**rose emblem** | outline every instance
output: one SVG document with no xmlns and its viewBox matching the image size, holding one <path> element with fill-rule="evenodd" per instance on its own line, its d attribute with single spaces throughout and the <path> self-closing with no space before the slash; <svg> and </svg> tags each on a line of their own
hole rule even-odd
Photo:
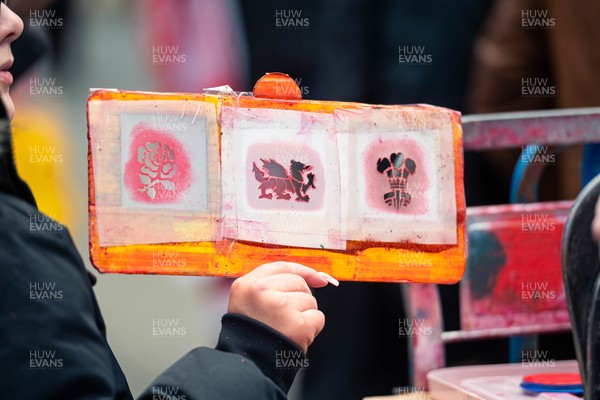
<svg viewBox="0 0 600 400">
<path fill-rule="evenodd" d="M 177 165 L 175 162 L 175 155 L 173 150 L 166 144 L 162 144 L 159 142 L 149 142 L 144 146 L 138 147 L 137 154 L 137 159 L 138 163 L 142 164 L 139 175 L 141 183 L 144 185 L 139 191 L 146 194 L 150 199 L 154 199 L 156 195 L 156 190 L 155 185 L 161 185 L 164 190 L 170 191 L 174 191 L 176 187 L 172 179 L 177 171 Z"/>
<path fill-rule="evenodd" d="M 145 124 L 139 123 L 132 131 L 132 140 L 129 146 L 129 155 L 123 171 L 123 182 L 133 200 L 140 202 L 154 204 L 179 202 L 184 196 L 192 184 L 193 178 L 193 173 L 188 154 L 184 146 L 172 135 L 152 129 Z"/>
</svg>

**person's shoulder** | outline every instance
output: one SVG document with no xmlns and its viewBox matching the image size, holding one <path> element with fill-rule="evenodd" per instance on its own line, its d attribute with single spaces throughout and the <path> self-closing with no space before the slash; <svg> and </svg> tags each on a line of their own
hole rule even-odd
<svg viewBox="0 0 600 400">
<path fill-rule="evenodd" d="M 0 192 L 0 248 L 12 250 L 14 251 L 22 246 L 33 247 L 50 242 L 56 245 L 66 241 L 69 242 L 70 237 L 66 228 L 57 221 L 41 212 L 34 206 L 14 196 Z M 17 248 L 11 247 L 16 245 Z"/>
<path fill-rule="evenodd" d="M 40 211 L 34 206 L 16 197 L 0 192 L 0 258 L 3 264 L 0 268 L 0 274 L 5 275 L 17 268 L 21 274 L 43 270 L 48 273 L 57 272 L 63 267 L 71 269 L 81 270 L 83 265 L 66 227 Z M 48 265 L 53 267 L 48 269 Z"/>
</svg>

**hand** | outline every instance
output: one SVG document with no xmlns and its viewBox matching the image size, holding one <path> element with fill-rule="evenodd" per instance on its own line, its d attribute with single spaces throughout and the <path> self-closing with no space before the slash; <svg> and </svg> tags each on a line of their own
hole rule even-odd
<svg viewBox="0 0 600 400">
<path fill-rule="evenodd" d="M 231 288 L 228 308 L 228 312 L 242 314 L 262 322 L 286 336 L 302 348 L 305 353 L 308 347 L 324 327 L 325 317 L 323 313 L 318 310 L 316 299 L 312 296 L 309 287 L 319 288 L 327 285 L 327 281 L 315 270 L 300 264 L 280 261 L 262 265 L 234 281 Z"/>
</svg>

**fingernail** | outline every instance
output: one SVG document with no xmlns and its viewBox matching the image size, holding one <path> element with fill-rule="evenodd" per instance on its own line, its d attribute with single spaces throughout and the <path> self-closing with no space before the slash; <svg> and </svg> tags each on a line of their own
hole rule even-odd
<svg viewBox="0 0 600 400">
<path fill-rule="evenodd" d="M 323 272 L 322 272 L 317 273 L 325 280 L 329 283 L 335 286 L 339 286 L 339 281 L 334 278 L 328 274 Z"/>
</svg>

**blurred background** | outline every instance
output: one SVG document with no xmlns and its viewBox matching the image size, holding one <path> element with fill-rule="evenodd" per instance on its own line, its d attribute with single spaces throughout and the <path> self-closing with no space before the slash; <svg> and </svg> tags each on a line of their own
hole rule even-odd
<svg viewBox="0 0 600 400">
<path fill-rule="evenodd" d="M 90 88 L 113 88 L 134 90 L 198 92 L 207 87 L 229 84 L 236 91 L 250 91 L 255 81 L 266 72 L 284 71 L 297 81 L 304 98 L 390 104 L 428 103 L 469 113 L 590 106 L 600 106 L 598 51 L 581 44 L 600 34 L 589 7 L 563 6 L 558 1 L 468 0 L 453 1 L 355 0 L 294 1 L 165 0 L 18 0 L 10 5 L 25 20 L 26 32 L 13 46 L 19 75 L 11 91 L 17 110 L 14 126 L 15 152 L 20 173 L 31 185 L 42 211 L 67 224 L 85 261 L 89 266 L 87 216 L 87 152 L 86 101 Z M 108 329 L 108 339 L 136 396 L 156 375 L 193 347 L 215 345 L 227 299 L 228 281 L 216 278 L 151 276 L 100 275 L 95 289 Z M 405 317 L 398 285 L 343 283 L 339 288 L 318 290 L 319 304 L 327 316 L 327 327 L 309 351 L 310 366 L 296 382 L 291 399 L 360 399 L 364 396 L 391 393 L 394 387 L 408 385 L 406 338 L 398 338 L 397 321 Z M 504 151 L 491 153 L 465 153 L 465 182 L 468 206 L 508 202 L 511 172 L 520 152 Z M 579 167 L 580 149 L 574 146 L 562 152 L 542 177 L 542 200 L 572 199 L 580 188 Z M 458 347 L 448 349 L 448 365 L 505 361 L 506 342 L 482 344 L 482 353 Z M 446 329 L 458 329 L 458 297 L 455 285 L 441 288 Z M 540 77 L 536 84 L 554 88 L 552 95 L 523 96 L 523 78 Z M 181 328 L 178 335 L 155 336 L 152 325 L 163 319 Z M 527 26 L 522 12 L 532 9 L 545 11 L 526 20 L 546 21 L 546 29 Z M 568 344 L 569 336 L 554 338 Z M 418 55 L 417 62 L 405 56 Z"/>
</svg>

